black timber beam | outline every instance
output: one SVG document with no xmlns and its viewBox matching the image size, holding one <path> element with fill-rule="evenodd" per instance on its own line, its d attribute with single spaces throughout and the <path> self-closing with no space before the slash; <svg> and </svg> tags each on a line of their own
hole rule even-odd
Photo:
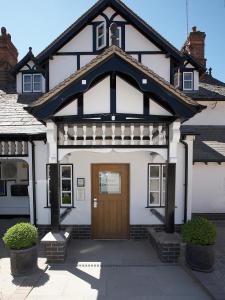
<svg viewBox="0 0 225 300">
<path fill-rule="evenodd" d="M 51 231 L 56 233 L 59 232 L 60 228 L 60 212 L 59 193 L 59 167 L 57 163 L 53 163 L 55 164 L 49 164 L 49 178 L 50 176 L 49 185 L 50 194 L 51 214 Z"/>
<path fill-rule="evenodd" d="M 174 163 L 169 163 L 167 167 L 167 195 L 166 199 L 165 216 L 165 228 L 167 233 L 173 233 L 175 230 L 175 196 L 176 176 L 176 164 Z"/>
</svg>

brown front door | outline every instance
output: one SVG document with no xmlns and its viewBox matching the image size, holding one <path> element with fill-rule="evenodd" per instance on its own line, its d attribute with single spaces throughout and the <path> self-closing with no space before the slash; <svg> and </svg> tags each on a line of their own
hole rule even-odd
<svg viewBox="0 0 225 300">
<path fill-rule="evenodd" d="M 92 239 L 129 239 L 129 164 L 93 164 L 92 167 Z"/>
</svg>

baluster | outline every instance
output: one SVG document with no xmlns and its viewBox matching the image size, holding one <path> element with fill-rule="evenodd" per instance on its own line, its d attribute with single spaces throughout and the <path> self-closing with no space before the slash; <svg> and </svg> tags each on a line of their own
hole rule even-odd
<svg viewBox="0 0 225 300">
<path fill-rule="evenodd" d="M 102 125 L 102 145 L 105 145 L 105 134 L 106 126 L 104 125 Z"/>
<path fill-rule="evenodd" d="M 12 142 L 10 141 L 8 141 L 8 155 L 11 155 L 12 153 Z"/>
<path fill-rule="evenodd" d="M 86 133 L 87 129 L 86 125 L 83 125 L 83 145 L 86 145 Z"/>
<path fill-rule="evenodd" d="M 116 144 L 115 143 L 115 124 L 112 124 L 111 128 L 112 132 L 112 145 Z"/>
<path fill-rule="evenodd" d="M 143 140 L 143 136 L 144 126 L 142 125 L 140 125 L 140 144 L 143 145 L 144 141 Z"/>
<path fill-rule="evenodd" d="M 22 141 L 21 144 L 22 155 L 26 154 L 25 153 L 25 141 Z"/>
<path fill-rule="evenodd" d="M 68 125 L 64 125 L 64 145 L 68 145 Z"/>
<path fill-rule="evenodd" d="M 18 146 L 18 141 L 15 141 L 15 155 L 18 155 L 18 148 L 19 144 Z"/>
<path fill-rule="evenodd" d="M 149 135 L 150 145 L 153 145 L 153 125 L 150 125 L 149 128 Z"/>
<path fill-rule="evenodd" d="M 3 140 L 1 143 L 1 147 L 2 149 L 1 154 L 4 155 L 5 153 L 5 142 Z"/>
<path fill-rule="evenodd" d="M 166 140 L 166 129 L 164 128 L 162 133 L 163 135 L 163 145 L 166 145 L 167 141 Z"/>
<path fill-rule="evenodd" d="M 131 141 L 131 145 L 134 145 L 134 125 L 130 125 L 130 129 L 131 135 L 130 133 Z"/>
<path fill-rule="evenodd" d="M 76 145 L 77 143 L 77 125 L 74 125 L 73 128 L 74 133 L 73 136 L 74 139 L 73 144 Z"/>
<path fill-rule="evenodd" d="M 124 141 L 125 133 L 124 135 L 125 129 L 125 125 L 121 125 L 121 144 L 124 145 Z"/>
<path fill-rule="evenodd" d="M 163 144 L 163 140 L 162 127 L 160 124 L 158 127 L 158 141 L 159 145 L 162 145 Z"/>
<path fill-rule="evenodd" d="M 92 126 L 93 138 L 93 143 L 95 146 L 96 142 L 96 126 L 94 125 Z"/>
</svg>

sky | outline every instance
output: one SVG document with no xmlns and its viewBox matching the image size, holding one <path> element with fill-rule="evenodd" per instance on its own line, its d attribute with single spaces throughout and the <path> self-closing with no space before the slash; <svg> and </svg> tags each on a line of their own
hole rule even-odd
<svg viewBox="0 0 225 300">
<path fill-rule="evenodd" d="M 29 46 L 32 46 L 34 55 L 36 55 L 46 47 L 60 34 L 97 1 L 93 0 L 38 0 L 0 0 L 0 27 L 5 26 L 12 37 L 12 40 L 19 52 L 19 60 L 27 53 Z M 225 82 L 225 0 L 188 0 L 189 32 L 193 26 L 206 33 L 206 48 L 207 68 L 212 67 L 212 73 L 214 77 Z M 128 6 L 178 49 L 183 45 L 187 35 L 186 8 L 186 0 L 122 0 Z"/>
</svg>

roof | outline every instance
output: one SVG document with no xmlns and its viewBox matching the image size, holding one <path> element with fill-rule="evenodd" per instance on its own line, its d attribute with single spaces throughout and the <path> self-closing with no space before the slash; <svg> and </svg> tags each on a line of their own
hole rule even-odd
<svg viewBox="0 0 225 300">
<path fill-rule="evenodd" d="M 185 125 L 181 127 L 182 134 L 192 133 L 196 135 L 194 143 L 194 147 L 193 160 L 195 162 L 225 162 L 225 126 L 212 126 L 200 125 L 196 126 L 192 125 Z"/>
<path fill-rule="evenodd" d="M 70 85 L 86 74 L 89 71 L 95 67 L 99 64 L 109 59 L 111 56 L 116 55 L 118 56 L 138 69 L 150 78 L 156 81 L 168 91 L 175 95 L 185 103 L 191 106 L 196 108 L 200 108 L 199 104 L 195 101 L 190 98 L 183 93 L 158 75 L 147 67 L 142 64 L 137 60 L 123 51 L 123 50 L 118 47 L 113 45 L 105 50 L 104 52 L 92 60 L 87 64 L 60 83 L 47 93 L 45 94 L 36 101 L 34 101 L 29 107 L 35 107 L 40 106 L 46 103 L 68 86 Z"/>
<path fill-rule="evenodd" d="M 0 90 L 0 135 L 15 134 L 26 135 L 30 135 L 41 134 L 46 132 L 46 128 L 31 115 L 26 111 L 24 109 L 25 105 L 17 103 L 18 98 L 18 94 L 7 94 Z"/>
<path fill-rule="evenodd" d="M 29 46 L 29 50 L 27 54 L 14 66 L 11 72 L 11 73 L 15 75 L 20 69 L 30 61 L 31 61 L 31 60 L 35 62 L 36 59 L 35 58 L 32 52 L 32 48 L 30 47 Z"/>
<path fill-rule="evenodd" d="M 65 45 L 69 40 L 86 26 L 86 24 L 92 20 L 103 10 L 109 6 L 118 11 L 121 15 L 127 19 L 129 19 L 130 23 L 137 27 L 144 34 L 151 40 L 155 42 L 159 47 L 169 53 L 177 59 L 182 61 L 182 55 L 180 51 L 176 48 L 168 41 L 164 38 L 142 19 L 137 15 L 128 7 L 120 0 L 99 0 L 67 29 L 58 37 L 47 47 L 36 57 L 39 63 L 41 63 L 44 61 L 55 52 Z"/>
<path fill-rule="evenodd" d="M 186 94 L 196 100 L 208 101 L 212 100 L 216 101 L 225 101 L 225 83 L 222 82 L 216 79 L 210 75 L 206 73 L 202 76 L 204 77 L 200 79 L 199 86 L 199 90 L 194 92 L 187 92 Z"/>
</svg>

